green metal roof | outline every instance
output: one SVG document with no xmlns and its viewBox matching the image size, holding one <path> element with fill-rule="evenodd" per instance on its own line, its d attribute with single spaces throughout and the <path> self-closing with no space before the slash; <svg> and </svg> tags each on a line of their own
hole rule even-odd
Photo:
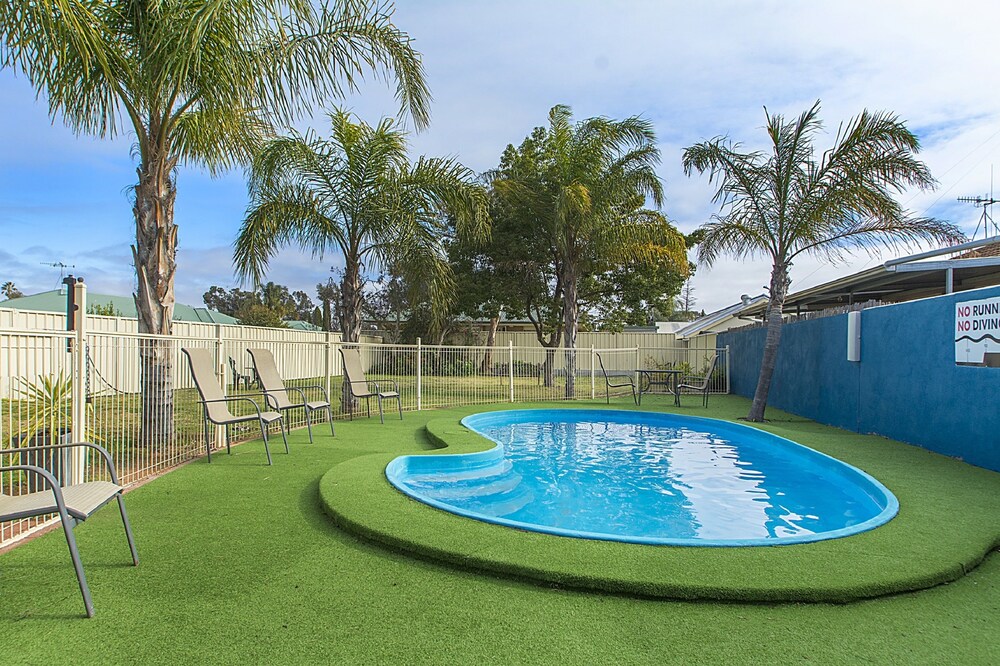
<svg viewBox="0 0 1000 666">
<path fill-rule="evenodd" d="M 65 314 L 67 296 L 58 289 L 0 302 L 0 307 L 24 310 L 60 313 Z M 173 321 L 179 321 L 224 324 L 239 324 L 236 318 L 202 307 L 194 307 L 177 303 L 174 307 Z M 89 292 L 87 296 L 88 306 L 106 306 L 110 304 L 123 318 L 138 318 L 134 301 L 131 296 L 127 297 L 107 295 Z"/>
</svg>

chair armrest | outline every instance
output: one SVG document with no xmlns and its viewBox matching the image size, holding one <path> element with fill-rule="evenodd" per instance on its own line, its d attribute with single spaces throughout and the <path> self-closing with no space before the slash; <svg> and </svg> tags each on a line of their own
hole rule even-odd
<svg viewBox="0 0 1000 666">
<path fill-rule="evenodd" d="M 304 391 L 307 389 L 315 389 L 320 391 L 327 402 L 329 403 L 329 396 L 325 387 L 320 385 L 308 385 L 306 386 L 296 387 L 292 387 L 293 389 L 301 391 L 303 395 L 303 401 L 305 398 Z"/>
<path fill-rule="evenodd" d="M 94 449 L 102 456 L 105 461 L 108 470 L 115 485 L 120 485 L 118 480 L 115 466 L 112 458 L 109 452 L 102 446 L 89 442 L 76 442 L 74 443 L 69 443 L 42 445 L 0 450 L 0 456 L 12 455 L 24 452 L 47 450 L 63 449 L 75 447 L 86 447 Z"/>
<path fill-rule="evenodd" d="M 197 402 L 207 406 L 209 404 L 218 403 L 241 402 L 248 402 L 253 405 L 257 413 L 258 417 L 260 417 L 261 413 L 260 407 L 254 399 L 243 396 L 233 396 L 220 399 L 210 400 L 201 400 Z M 266 394 L 263 394 L 266 398 Z"/>
<path fill-rule="evenodd" d="M 401 395 L 400 393 L 399 386 L 397 381 L 392 379 L 388 379 L 390 380 L 382 380 L 384 381 L 382 382 L 387 381 L 391 382 L 397 395 Z"/>
</svg>

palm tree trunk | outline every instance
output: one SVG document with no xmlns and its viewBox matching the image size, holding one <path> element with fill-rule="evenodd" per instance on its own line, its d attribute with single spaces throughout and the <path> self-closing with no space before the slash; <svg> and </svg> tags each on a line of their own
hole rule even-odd
<svg viewBox="0 0 1000 666">
<path fill-rule="evenodd" d="M 782 316 L 782 311 L 789 284 L 787 265 L 777 263 L 773 266 L 770 285 L 770 299 L 767 311 L 767 330 L 761 363 L 760 375 L 749 414 L 747 420 L 755 422 L 763 422 L 768 395 L 773 374 L 775 368 L 783 321 Z"/>
<path fill-rule="evenodd" d="M 341 285 L 341 306 L 340 310 L 342 338 L 344 342 L 359 342 L 362 324 L 362 292 L 361 287 L 360 264 L 355 258 L 347 257 L 344 275 Z"/>
<path fill-rule="evenodd" d="M 567 260 L 564 264 L 564 306 L 563 310 L 564 320 L 564 328 L 563 332 L 565 352 L 565 398 L 575 398 L 576 352 L 576 344 L 579 314 L 578 303 L 578 290 L 577 277 L 573 263 Z"/>
<path fill-rule="evenodd" d="M 137 170 L 138 182 L 135 188 L 134 214 L 136 222 L 136 243 L 132 248 L 137 277 L 137 288 L 134 298 L 137 307 L 139 333 L 171 336 L 174 305 L 174 277 L 176 269 L 177 228 L 174 222 L 174 206 L 176 190 L 172 175 L 176 161 L 162 157 L 143 161 Z M 160 339 L 141 339 L 139 343 L 142 392 L 141 441 L 152 446 L 164 446 L 173 439 L 173 351 L 171 341 Z"/>
<path fill-rule="evenodd" d="M 347 257 L 344 275 L 341 284 L 341 301 L 339 309 L 342 341 L 346 343 L 357 343 L 360 339 L 362 323 L 362 299 L 360 265 L 356 258 Z M 358 401 L 352 398 L 349 385 L 345 382 L 342 386 L 341 404 L 344 411 L 356 411 L 359 405 Z M 359 386 L 354 388 L 359 389 L 364 388 Z"/>
<path fill-rule="evenodd" d="M 486 347 L 482 363 L 480 369 L 480 374 L 485 375 L 489 373 L 492 367 L 492 362 L 493 348 L 496 343 L 496 337 L 499 325 L 499 315 L 490 318 L 485 347 Z"/>
</svg>

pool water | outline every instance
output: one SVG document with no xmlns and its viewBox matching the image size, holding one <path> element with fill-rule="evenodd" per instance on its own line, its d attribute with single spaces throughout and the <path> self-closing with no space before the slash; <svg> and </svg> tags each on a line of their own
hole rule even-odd
<svg viewBox="0 0 1000 666">
<path fill-rule="evenodd" d="M 465 418 L 463 424 L 498 444 L 492 451 L 460 455 L 408 456 L 394 460 L 387 468 L 387 477 L 397 488 L 413 498 L 461 515 L 503 525 L 565 536 L 656 544 L 722 546 L 779 545 L 840 537 L 871 529 L 891 519 L 899 509 L 896 499 L 886 488 L 862 471 L 790 441 L 750 427 L 712 419 L 643 412 L 559 409 L 489 412 Z"/>
</svg>

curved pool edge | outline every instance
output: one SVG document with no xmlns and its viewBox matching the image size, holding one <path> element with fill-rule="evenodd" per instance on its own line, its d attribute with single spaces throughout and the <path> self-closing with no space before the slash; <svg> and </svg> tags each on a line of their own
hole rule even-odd
<svg viewBox="0 0 1000 666">
<path fill-rule="evenodd" d="M 455 469 L 465 469 L 464 462 L 471 461 L 471 465 L 484 465 L 503 456 L 503 447 L 495 442 L 493 447 L 487 450 L 468 453 L 446 453 L 401 456 L 392 460 L 384 469 L 385 477 L 395 489 L 414 500 L 448 513 L 489 524 L 560 537 L 656 546 L 726 548 L 791 546 L 845 538 L 873 530 L 886 524 L 899 514 L 899 501 L 886 486 L 869 474 L 855 466 L 793 440 L 747 425 L 719 419 L 651 411 L 577 408 L 546 408 L 484 411 L 466 416 L 459 422 L 470 432 L 487 441 L 493 441 L 475 427 L 475 420 L 486 421 L 498 419 L 503 415 L 554 412 L 617 417 L 640 414 L 656 417 L 663 421 L 681 420 L 709 424 L 723 433 L 727 430 L 751 433 L 756 437 L 765 437 L 802 450 L 826 463 L 836 465 L 857 476 L 882 495 L 886 507 L 877 515 L 853 526 L 812 534 L 787 537 L 747 539 L 707 539 L 629 536 L 573 530 L 512 520 L 471 511 L 416 493 L 399 479 L 401 475 L 410 470 L 411 465 L 444 464 Z"/>
<path fill-rule="evenodd" d="M 337 534 L 346 534 L 372 547 L 462 571 L 544 586 L 638 598 L 759 603 L 847 603 L 925 589 L 955 581 L 972 571 L 1000 544 L 1000 529 L 995 520 L 1000 502 L 971 502 L 972 497 L 1000 497 L 998 475 L 913 446 L 875 436 L 847 434 L 848 442 L 827 438 L 839 430 L 813 423 L 811 432 L 795 431 L 816 450 L 837 452 L 842 458 L 861 462 L 888 481 L 906 508 L 882 530 L 874 530 L 846 539 L 818 542 L 794 548 L 648 548 L 631 544 L 575 539 L 556 539 L 544 534 L 505 529 L 440 511 L 405 496 L 389 484 L 384 475 L 385 466 L 399 454 L 383 450 L 352 458 L 332 466 L 319 480 L 319 502 Z M 421 440 L 431 440 L 440 452 L 486 450 L 491 443 L 461 426 L 458 420 L 472 409 L 457 408 L 426 415 L 412 431 L 414 453 L 423 447 Z M 747 408 L 741 401 L 732 412 L 732 419 Z M 763 427 L 781 430 L 786 426 L 779 420 Z M 953 513 L 964 510 L 966 520 L 953 521 Z"/>
</svg>

